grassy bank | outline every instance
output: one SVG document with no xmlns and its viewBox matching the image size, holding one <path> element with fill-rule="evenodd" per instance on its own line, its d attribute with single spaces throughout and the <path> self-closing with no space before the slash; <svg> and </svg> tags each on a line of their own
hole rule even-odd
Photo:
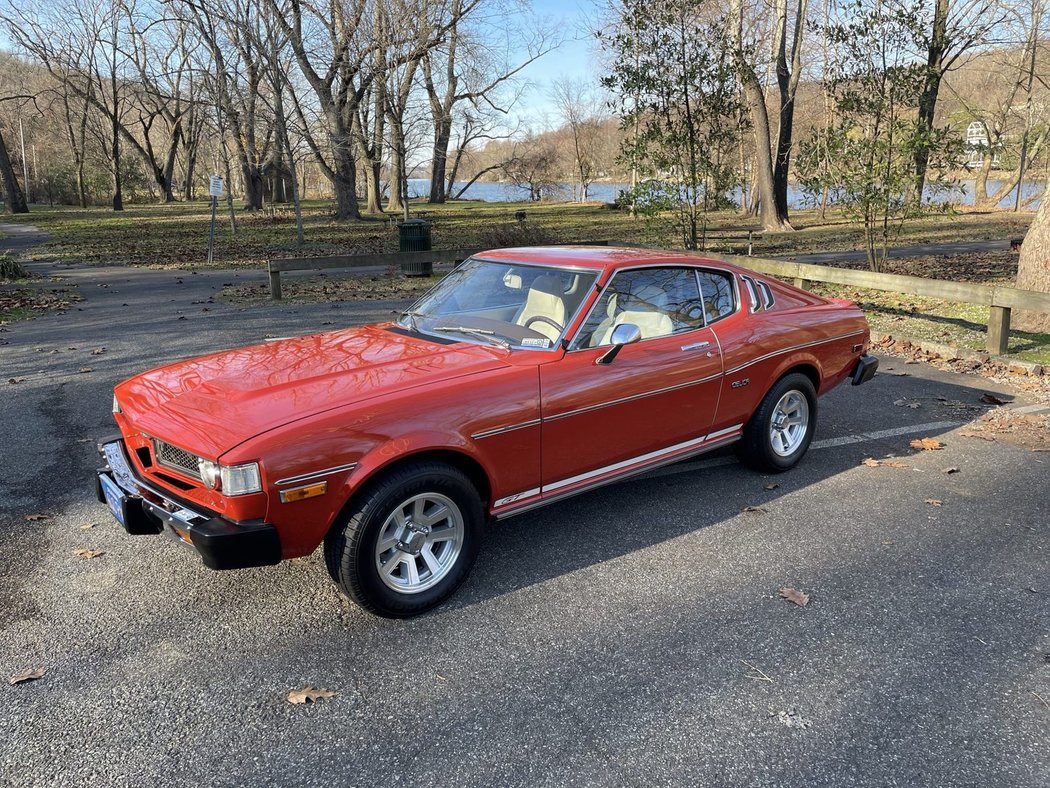
<svg viewBox="0 0 1050 788">
<path fill-rule="evenodd" d="M 51 240 L 31 253 L 34 257 L 84 263 L 171 267 L 199 267 L 205 265 L 210 212 L 207 203 L 137 206 L 118 214 L 106 209 L 41 209 L 15 219 L 35 224 L 51 234 Z M 432 220 L 434 248 L 485 247 L 542 241 L 624 240 L 668 248 L 682 245 L 673 230 L 665 225 L 656 226 L 604 205 L 458 202 L 445 205 L 413 204 L 413 215 Z M 288 207 L 273 213 L 237 213 L 238 232 L 233 235 L 227 217 L 220 213 L 216 230 L 215 265 L 222 267 L 261 266 L 269 258 L 397 251 L 396 216 L 341 222 L 333 220 L 328 203 L 309 203 L 304 208 L 305 246 L 296 246 L 294 217 Z M 784 255 L 863 248 L 863 230 L 832 212 L 822 219 L 816 211 L 798 211 L 791 216 L 796 232 L 761 234 L 755 221 L 730 211 L 709 215 L 708 248 L 716 252 L 746 252 L 748 228 L 755 230 L 754 251 L 755 255 Z M 1023 235 L 1033 214 L 998 212 L 928 217 L 906 223 L 898 245 L 1011 238 Z M 526 210 L 525 232 L 517 235 L 515 212 Z"/>
</svg>

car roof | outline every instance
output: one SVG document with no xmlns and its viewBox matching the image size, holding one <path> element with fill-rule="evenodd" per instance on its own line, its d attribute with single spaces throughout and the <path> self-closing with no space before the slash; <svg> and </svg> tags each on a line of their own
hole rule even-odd
<svg viewBox="0 0 1050 788">
<path fill-rule="evenodd" d="M 619 268 L 651 264 L 710 265 L 737 270 L 738 267 L 721 260 L 715 260 L 687 253 L 645 248 L 602 246 L 559 245 L 549 246 L 519 247 L 489 250 L 478 253 L 474 257 L 492 261 L 542 265 L 583 267 L 601 269 L 608 267 Z"/>
</svg>

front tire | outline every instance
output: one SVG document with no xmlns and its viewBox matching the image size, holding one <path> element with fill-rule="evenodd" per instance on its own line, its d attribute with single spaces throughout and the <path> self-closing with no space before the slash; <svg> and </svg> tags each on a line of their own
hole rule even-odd
<svg viewBox="0 0 1050 788">
<path fill-rule="evenodd" d="M 387 618 L 402 618 L 420 614 L 444 602 L 468 576 L 480 546 L 484 514 L 479 494 L 469 479 L 455 467 L 436 462 L 419 462 L 397 469 L 367 489 L 334 526 L 325 541 L 325 558 L 329 573 L 351 599 L 368 611 Z"/>
<path fill-rule="evenodd" d="M 745 427 L 742 439 L 736 445 L 736 453 L 744 464 L 756 470 L 777 473 L 786 471 L 795 466 L 808 450 L 816 424 L 817 406 L 816 394 L 812 381 L 803 373 L 792 373 L 780 379 L 768 392 Z"/>
</svg>

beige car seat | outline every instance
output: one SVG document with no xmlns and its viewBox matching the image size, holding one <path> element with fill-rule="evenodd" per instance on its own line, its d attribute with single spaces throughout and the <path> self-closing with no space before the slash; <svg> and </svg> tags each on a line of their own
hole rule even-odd
<svg viewBox="0 0 1050 788">
<path fill-rule="evenodd" d="M 553 341 L 557 340 L 565 326 L 566 316 L 566 308 L 562 296 L 562 282 L 556 277 L 549 275 L 541 275 L 534 280 L 527 294 L 525 302 L 514 321 L 516 325 L 525 326 L 532 318 L 539 317 L 547 318 L 547 320 L 535 320 L 529 325 L 530 329 L 539 332 Z M 547 321 L 552 321 L 562 328 L 560 330 Z"/>
<path fill-rule="evenodd" d="M 630 295 L 614 294 L 610 297 L 607 309 L 607 316 L 593 333 L 589 344 L 593 347 L 611 344 L 611 336 L 616 326 L 627 323 L 639 326 L 642 340 L 672 334 L 674 330 L 673 322 L 667 312 L 667 295 L 663 289 L 653 285 L 646 285 Z M 617 310 L 622 305 L 622 311 Z"/>
</svg>

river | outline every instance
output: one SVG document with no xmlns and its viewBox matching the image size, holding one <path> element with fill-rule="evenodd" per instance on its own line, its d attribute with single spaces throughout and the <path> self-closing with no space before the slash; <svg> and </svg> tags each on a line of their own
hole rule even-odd
<svg viewBox="0 0 1050 788">
<path fill-rule="evenodd" d="M 528 199 L 528 190 L 510 183 L 478 182 L 471 185 L 462 198 L 496 203 L 503 202 L 520 202 Z M 629 189 L 629 184 L 601 182 L 590 185 L 588 200 L 600 202 L 613 202 L 621 190 Z M 971 179 L 959 182 L 947 197 L 953 204 L 961 206 L 973 205 L 975 181 Z M 790 209 L 812 207 L 804 192 L 795 186 L 789 186 L 788 199 Z M 414 197 L 423 197 L 429 194 L 429 181 L 424 179 L 409 179 L 409 192 Z M 1040 181 L 1026 181 L 1022 188 L 1022 201 L 1043 191 L 1044 183 Z M 572 185 L 565 183 L 560 185 L 559 191 L 555 196 L 558 201 L 570 201 L 573 197 Z M 1015 188 L 999 204 L 999 208 L 1013 208 L 1016 192 Z M 993 194 L 1003 182 L 989 179 L 988 191 Z M 1040 200 L 1036 200 L 1029 206 L 1033 210 L 1038 207 Z M 732 196 L 739 203 L 740 193 L 737 189 Z M 938 200 L 942 201 L 947 198 L 939 195 Z M 456 190 L 462 187 L 462 183 L 457 183 Z"/>
</svg>

